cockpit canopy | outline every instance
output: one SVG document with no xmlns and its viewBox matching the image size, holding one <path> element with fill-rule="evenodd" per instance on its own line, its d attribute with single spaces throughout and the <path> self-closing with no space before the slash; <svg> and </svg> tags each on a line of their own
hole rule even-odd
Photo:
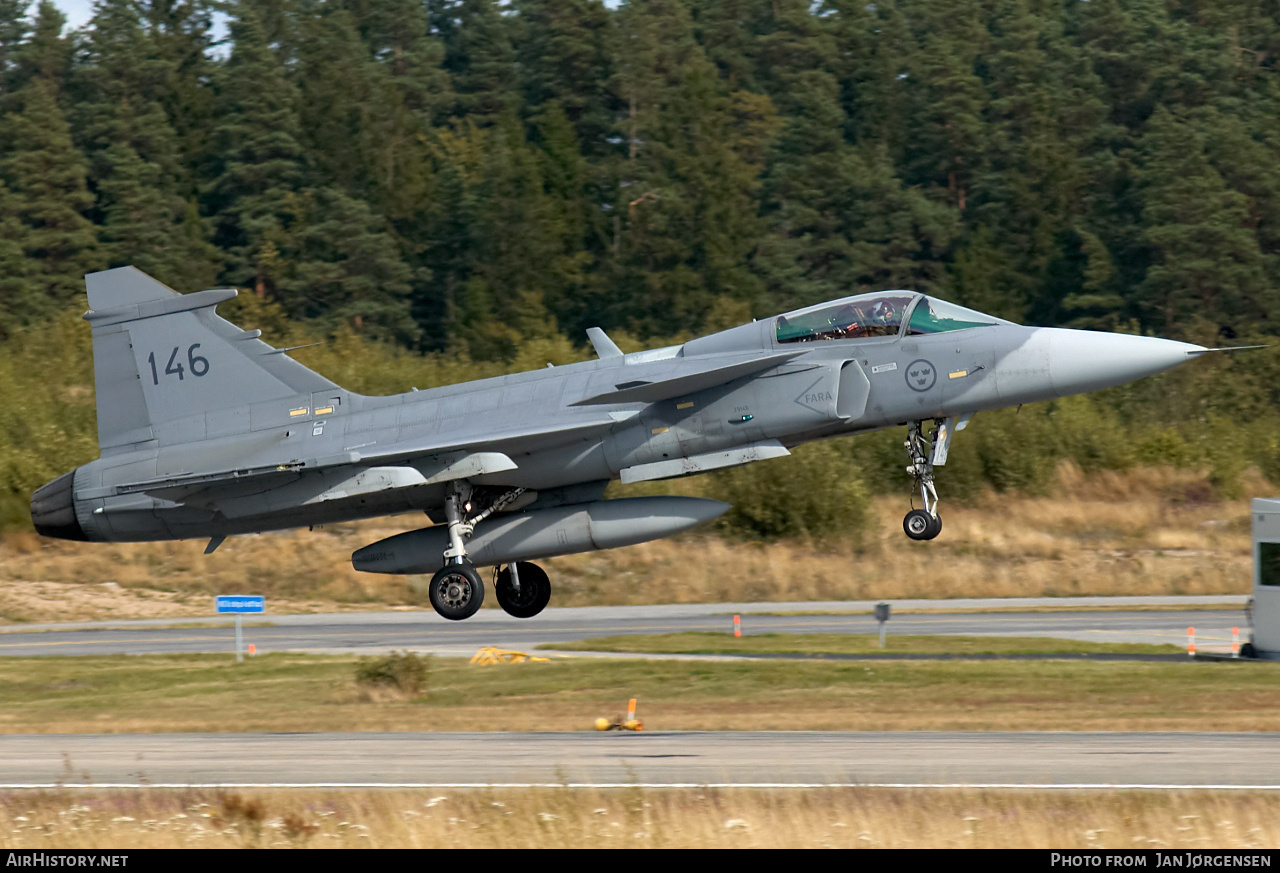
<svg viewBox="0 0 1280 873">
<path fill-rule="evenodd" d="M 944 301 L 907 291 L 888 291 L 855 296 L 778 316 L 776 322 L 776 339 L 778 343 L 790 343 L 900 336 L 904 331 L 907 336 L 939 333 L 994 325 L 1009 322 Z"/>
</svg>

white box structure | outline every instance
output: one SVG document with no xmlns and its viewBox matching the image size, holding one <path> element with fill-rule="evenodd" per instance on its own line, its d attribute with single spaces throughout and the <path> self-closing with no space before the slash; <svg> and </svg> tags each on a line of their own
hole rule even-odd
<svg viewBox="0 0 1280 873">
<path fill-rule="evenodd" d="M 1253 594 L 1251 614 L 1253 656 L 1280 661 L 1280 499 L 1267 499 L 1259 498 L 1252 501 L 1253 565 Z"/>
</svg>

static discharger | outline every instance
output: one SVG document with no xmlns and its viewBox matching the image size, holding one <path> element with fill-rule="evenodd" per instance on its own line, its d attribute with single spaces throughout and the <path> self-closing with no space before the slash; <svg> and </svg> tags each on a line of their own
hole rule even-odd
<svg viewBox="0 0 1280 873">
<path fill-rule="evenodd" d="M 472 665 L 483 665 L 530 662 L 548 662 L 550 658 L 533 656 L 526 653 L 510 650 L 504 650 L 493 647 L 483 647 L 469 660 Z"/>
<path fill-rule="evenodd" d="M 631 698 L 628 703 L 628 709 L 625 717 L 619 716 L 613 721 L 603 717 L 597 718 L 594 726 L 597 731 L 620 730 L 642 731 L 644 727 L 643 722 L 636 717 L 636 698 Z"/>
</svg>

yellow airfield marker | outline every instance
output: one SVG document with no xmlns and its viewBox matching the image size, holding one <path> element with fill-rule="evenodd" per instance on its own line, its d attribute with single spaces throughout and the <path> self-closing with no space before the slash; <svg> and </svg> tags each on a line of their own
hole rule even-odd
<svg viewBox="0 0 1280 873">
<path fill-rule="evenodd" d="M 594 726 L 597 731 L 622 730 L 642 731 L 644 727 L 642 721 L 636 718 L 636 698 L 629 699 L 627 715 L 625 717 L 619 716 L 617 721 L 611 722 L 608 718 L 600 717 L 595 720 Z"/>
<path fill-rule="evenodd" d="M 549 662 L 548 658 L 535 656 L 516 651 L 499 649 L 495 647 L 481 647 L 468 663 L 473 664 L 487 665 L 509 663 L 540 662 Z"/>
</svg>

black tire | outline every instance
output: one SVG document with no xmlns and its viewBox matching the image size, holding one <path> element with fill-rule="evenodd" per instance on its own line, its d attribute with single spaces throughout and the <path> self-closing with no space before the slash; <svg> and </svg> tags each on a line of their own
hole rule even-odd
<svg viewBox="0 0 1280 873">
<path fill-rule="evenodd" d="M 930 531 L 925 538 L 929 540 L 936 538 L 942 532 L 942 522 L 940 516 L 936 515 L 931 517 L 931 524 Z"/>
<path fill-rule="evenodd" d="M 521 561 L 517 565 L 520 588 L 519 592 L 514 591 L 509 564 L 498 572 L 495 584 L 495 594 L 499 604 L 504 611 L 516 618 L 530 618 L 537 615 L 548 605 L 551 594 L 551 586 L 547 574 L 536 564 Z"/>
<path fill-rule="evenodd" d="M 940 524 L 935 528 L 935 522 L 933 516 L 923 510 L 914 509 L 907 513 L 903 522 L 903 530 L 909 538 L 918 541 L 932 539 L 940 530 Z"/>
<path fill-rule="evenodd" d="M 484 587 L 479 575 L 470 563 L 448 565 L 435 573 L 430 583 L 429 596 L 433 608 L 446 619 L 457 621 L 472 617 L 480 607 L 484 598 Z"/>
<path fill-rule="evenodd" d="M 1255 659 L 1258 657 L 1256 648 L 1253 643 L 1247 642 L 1242 645 L 1240 651 L 1240 658 Z"/>
</svg>

